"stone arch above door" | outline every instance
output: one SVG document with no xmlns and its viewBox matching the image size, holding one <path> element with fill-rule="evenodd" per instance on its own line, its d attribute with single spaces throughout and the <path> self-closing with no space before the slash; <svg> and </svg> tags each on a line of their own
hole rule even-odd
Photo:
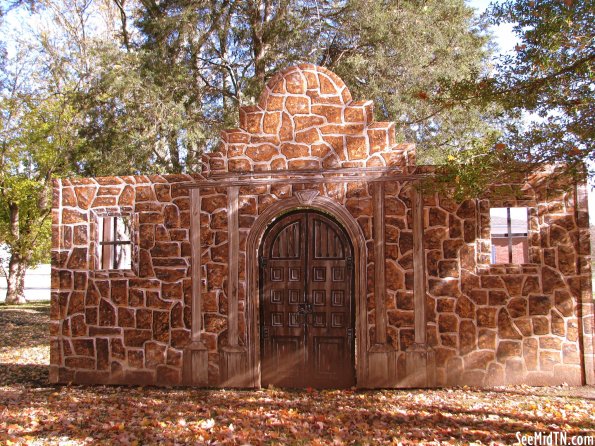
<svg viewBox="0 0 595 446">
<path fill-rule="evenodd" d="M 245 172 L 275 170 L 296 170 L 329 169 L 349 167 L 366 167 L 401 166 L 414 164 L 414 149 L 412 144 L 396 144 L 395 127 L 394 122 L 374 122 L 373 101 L 353 101 L 349 90 L 338 76 L 325 68 L 309 64 L 303 64 L 285 69 L 271 78 L 264 88 L 257 105 L 240 107 L 240 127 L 221 132 L 221 144 L 217 152 L 208 157 L 206 168 L 212 172 Z"/>
</svg>

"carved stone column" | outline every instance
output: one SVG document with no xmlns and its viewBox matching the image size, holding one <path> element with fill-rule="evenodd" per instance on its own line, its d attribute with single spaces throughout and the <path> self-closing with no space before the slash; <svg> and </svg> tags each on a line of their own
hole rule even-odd
<svg viewBox="0 0 595 446">
<path fill-rule="evenodd" d="M 414 387 L 435 387 L 435 353 L 428 345 L 426 328 L 427 324 L 426 311 L 426 272 L 424 242 L 423 195 L 413 186 L 412 191 L 413 219 L 413 254 L 414 276 L 414 342 L 408 349 L 406 353 L 406 376 L 404 385 Z"/>
<path fill-rule="evenodd" d="M 373 186 L 373 222 L 375 287 L 374 285 L 375 307 L 375 340 L 368 353 L 368 382 L 370 387 L 393 387 L 397 384 L 396 363 L 396 351 L 387 341 L 387 322 L 385 268 L 385 233 L 384 182 L 375 182 Z"/>
<path fill-rule="evenodd" d="M 238 345 L 238 293 L 239 241 L 239 186 L 233 186 L 228 189 L 228 278 L 228 288 L 227 292 L 228 304 L 228 345 L 222 348 L 221 380 L 221 384 L 226 387 L 246 387 L 248 378 L 246 371 L 247 355 L 246 348 Z"/>
<path fill-rule="evenodd" d="M 208 385 L 208 352 L 205 344 L 201 341 L 200 336 L 202 329 L 201 286 L 201 267 L 200 263 L 201 253 L 200 224 L 200 194 L 199 189 L 190 189 L 191 207 L 191 226 L 190 230 L 192 273 L 192 324 L 191 343 L 184 349 L 183 376 L 183 380 L 184 384 L 204 387 Z"/>
</svg>

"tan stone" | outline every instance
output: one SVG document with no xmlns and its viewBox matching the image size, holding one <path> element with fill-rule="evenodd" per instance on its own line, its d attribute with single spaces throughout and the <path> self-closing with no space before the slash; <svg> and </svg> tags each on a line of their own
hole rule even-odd
<svg viewBox="0 0 595 446">
<path fill-rule="evenodd" d="M 386 284 L 387 288 L 394 291 L 401 290 L 404 286 L 404 277 L 403 273 L 394 262 L 390 261 L 385 261 L 385 270 Z"/>
<path fill-rule="evenodd" d="M 577 345 L 569 343 L 564 343 L 562 347 L 562 351 L 563 361 L 566 364 L 580 364 L 580 360 L 579 351 Z"/>
<path fill-rule="evenodd" d="M 470 352 L 476 348 L 477 336 L 475 325 L 472 321 L 464 320 L 459 323 L 459 350 L 461 355 L 464 355 Z"/>
<path fill-rule="evenodd" d="M 486 375 L 486 379 L 484 384 L 488 386 L 502 386 L 505 382 L 505 376 L 504 367 L 500 364 L 496 363 L 492 363 L 488 366 L 488 370 Z"/>
<path fill-rule="evenodd" d="M 277 148 L 270 144 L 262 144 L 254 146 L 252 145 L 248 147 L 246 151 L 246 155 L 255 161 L 268 161 L 275 156 L 279 154 L 279 152 Z"/>
<path fill-rule="evenodd" d="M 322 117 L 316 116 L 295 116 L 294 119 L 295 131 L 298 132 L 305 129 L 322 125 L 326 121 Z M 321 106 L 312 106 L 313 113 L 318 114 L 315 110 Z M 340 107 L 339 109 L 339 117 L 340 115 Z"/>
<path fill-rule="evenodd" d="M 436 348 L 435 351 L 436 362 L 437 366 L 441 366 L 442 365 L 447 364 L 450 359 L 455 359 L 456 351 L 454 349 L 448 348 Z"/>
<path fill-rule="evenodd" d="M 283 158 L 276 158 L 278 159 L 274 159 L 271 163 L 271 170 L 278 170 L 287 169 L 287 163 L 285 159 Z"/>
<path fill-rule="evenodd" d="M 137 186 L 135 190 L 136 198 L 135 197 L 135 202 L 151 201 L 155 201 L 156 199 L 153 190 L 151 186 Z"/>
<path fill-rule="evenodd" d="M 71 206 L 73 207 L 77 206 L 76 196 L 75 195 L 72 188 L 68 187 L 63 187 L 62 190 L 62 205 L 65 206 Z"/>
<path fill-rule="evenodd" d="M 490 305 L 495 306 L 501 306 L 505 305 L 508 300 L 508 294 L 504 291 L 494 290 L 490 290 L 488 294 L 489 298 L 488 300 Z"/>
<path fill-rule="evenodd" d="M 459 277 L 459 266 L 457 260 L 443 260 L 438 262 L 438 273 L 439 277 L 444 278 L 455 278 Z"/>
<path fill-rule="evenodd" d="M 496 332 L 492 330 L 486 329 L 479 329 L 478 336 L 478 348 L 483 349 L 496 350 Z"/>
<path fill-rule="evenodd" d="M 346 136 L 346 144 L 348 159 L 352 160 L 356 160 L 365 159 L 368 155 L 367 145 L 366 138 L 362 136 Z"/>
<path fill-rule="evenodd" d="M 444 240 L 443 245 L 444 258 L 448 259 L 457 258 L 459 257 L 459 250 L 464 244 L 463 240 L 457 239 L 453 240 Z"/>
<path fill-rule="evenodd" d="M 80 356 L 84 356 L 95 357 L 95 345 L 93 339 L 73 339 L 72 344 L 75 354 Z"/>
<path fill-rule="evenodd" d="M 512 341 L 504 340 L 499 342 L 496 354 L 499 362 L 503 362 L 510 358 L 520 358 L 522 355 L 522 347 L 520 341 Z"/>
<path fill-rule="evenodd" d="M 533 326 L 533 330 L 534 334 L 539 335 L 547 334 L 550 333 L 550 323 L 547 317 L 533 317 L 532 320 Z"/>
<path fill-rule="evenodd" d="M 458 297 L 456 307 L 456 313 L 462 318 L 473 319 L 475 316 L 475 306 L 468 298 L 463 295 Z"/>
<path fill-rule="evenodd" d="M 457 317 L 451 314 L 438 314 L 438 325 L 440 333 L 456 333 L 458 329 L 458 321 Z"/>
<path fill-rule="evenodd" d="M 578 338 L 578 323 L 576 318 L 572 318 L 567 321 L 567 332 L 566 336 L 569 341 L 577 342 Z M 588 324 L 585 323 L 583 327 L 583 328 L 588 330 L 589 328 Z M 560 332 L 562 331 L 557 329 L 556 332 Z M 559 319 L 555 320 L 559 321 Z"/>
<path fill-rule="evenodd" d="M 458 281 L 450 279 L 428 279 L 429 287 L 429 291 L 432 295 L 437 296 L 445 296 L 456 297 L 460 295 L 460 292 L 458 288 Z"/>
<path fill-rule="evenodd" d="M 560 350 L 562 346 L 562 342 L 560 338 L 552 336 L 541 336 L 543 337 L 539 337 L 539 346 L 541 349 Z"/>
<path fill-rule="evenodd" d="M 150 330 L 126 329 L 124 329 L 124 344 L 128 347 L 143 347 L 144 343 L 152 338 L 152 334 Z"/>
<path fill-rule="evenodd" d="M 574 302 L 572 297 L 568 291 L 564 290 L 556 290 L 554 296 L 556 309 L 564 316 L 568 317 L 574 315 Z"/>
<path fill-rule="evenodd" d="M 281 112 L 271 112 L 269 113 L 265 113 L 263 121 L 263 129 L 264 133 L 275 134 L 278 132 L 281 121 Z"/>
<path fill-rule="evenodd" d="M 483 275 L 480 279 L 482 288 L 495 289 L 503 289 L 505 288 L 504 283 L 501 278 L 502 277 L 497 276 L 487 275 Z"/>
<path fill-rule="evenodd" d="M 406 351 L 414 342 L 414 329 L 399 329 L 399 342 L 397 346 L 395 342 L 393 345 L 394 346 L 402 351 Z"/>
<path fill-rule="evenodd" d="M 561 288 L 565 286 L 564 281 L 559 273 L 553 269 L 547 266 L 543 266 L 542 271 L 542 284 L 544 293 L 552 293 L 555 288 Z"/>
<path fill-rule="evenodd" d="M 66 208 L 62 210 L 62 224 L 71 224 L 82 223 L 87 222 L 87 214 L 81 212 L 77 210 Z"/>
<path fill-rule="evenodd" d="M 513 324 L 508 313 L 505 309 L 501 309 L 498 314 L 498 334 L 500 338 L 507 339 L 522 339 L 521 335 L 517 329 Z"/>
<path fill-rule="evenodd" d="M 346 122 L 364 122 L 366 121 L 364 109 L 363 107 L 346 106 L 344 110 L 344 118 Z"/>
<path fill-rule="evenodd" d="M 566 335 L 565 330 L 565 325 L 564 320 L 556 311 L 552 311 L 551 316 L 551 333 L 560 336 L 564 336 Z"/>
<path fill-rule="evenodd" d="M 447 297 L 445 298 L 441 298 L 437 299 L 437 312 L 439 313 L 454 312 L 455 305 L 456 303 L 456 299 Z"/>
<path fill-rule="evenodd" d="M 458 336 L 455 334 L 441 334 L 440 337 L 441 344 L 446 347 L 452 348 L 456 348 L 458 344 Z"/>
<path fill-rule="evenodd" d="M 152 322 L 153 339 L 165 343 L 169 343 L 170 327 L 170 313 L 166 311 L 153 311 L 153 324 Z"/>
<path fill-rule="evenodd" d="M 363 131 L 363 124 L 352 124 L 328 124 L 320 127 L 320 132 L 324 135 L 360 135 Z"/>
<path fill-rule="evenodd" d="M 462 221 L 452 214 L 448 214 L 448 219 L 449 237 L 452 239 L 456 239 L 462 237 L 463 234 Z"/>
<path fill-rule="evenodd" d="M 389 324 L 393 326 L 398 328 L 403 327 L 413 327 L 414 317 L 413 311 L 408 311 L 390 310 L 387 311 L 389 322 Z"/>
<path fill-rule="evenodd" d="M 284 143 L 281 146 L 281 153 L 289 159 L 296 158 L 306 157 L 310 155 L 308 146 L 304 144 Z"/>
<path fill-rule="evenodd" d="M 554 368 L 554 366 L 561 363 L 560 352 L 544 351 L 540 351 L 539 356 L 540 370 L 545 371 L 552 371 Z"/>
<path fill-rule="evenodd" d="M 372 199 L 359 199 L 351 198 L 346 201 L 345 205 L 348 211 L 356 218 L 363 216 L 370 216 L 372 213 Z"/>
<path fill-rule="evenodd" d="M 487 304 L 488 300 L 488 291 L 484 290 L 472 290 L 468 292 L 469 296 L 474 303 L 478 305 L 483 305 Z"/>
<path fill-rule="evenodd" d="M 94 358 L 82 357 L 66 357 L 65 360 L 65 366 L 74 369 L 96 369 L 96 362 Z"/>
<path fill-rule="evenodd" d="M 297 131 L 295 135 L 295 140 L 297 143 L 308 144 L 313 144 L 320 141 L 320 135 L 316 129 L 309 129 L 301 131 Z"/>
<path fill-rule="evenodd" d="M 502 277 L 509 295 L 513 297 L 521 295 L 522 291 L 524 276 L 520 275 L 507 275 Z"/>
<path fill-rule="evenodd" d="M 463 219 L 474 219 L 476 214 L 476 202 L 473 200 L 464 200 L 459 206 L 456 212 L 457 216 Z"/>
<path fill-rule="evenodd" d="M 413 235 L 411 231 L 400 231 L 399 234 L 399 248 L 401 255 L 404 255 L 413 249 Z"/>
<path fill-rule="evenodd" d="M 476 317 L 478 326 L 480 327 L 497 328 L 497 308 L 481 307 L 476 309 Z"/>
<path fill-rule="evenodd" d="M 228 168 L 230 172 L 246 172 L 251 170 L 251 165 L 249 161 L 245 159 L 230 159 L 228 162 Z"/>
<path fill-rule="evenodd" d="M 301 114 L 310 114 L 310 102 L 307 97 L 293 96 L 288 96 L 285 101 L 285 107 L 288 113 L 292 115 Z"/>
<path fill-rule="evenodd" d="M 495 355 L 493 351 L 488 351 L 485 350 L 481 351 L 474 351 L 467 355 L 464 359 L 464 369 L 479 369 L 486 370 L 490 362 L 495 360 Z"/>
<path fill-rule="evenodd" d="M 530 336 L 533 334 L 532 327 L 531 318 L 527 317 L 521 317 L 523 318 L 518 318 L 514 320 L 514 324 L 523 336 Z"/>
<path fill-rule="evenodd" d="M 129 308 L 124 308 L 120 307 L 118 310 L 118 326 L 123 327 L 130 327 L 134 328 L 136 324 L 135 323 L 135 311 Z"/>
<path fill-rule="evenodd" d="M 527 296 L 531 293 L 539 293 L 540 291 L 539 279 L 537 277 L 533 276 L 529 276 L 528 278 L 527 276 L 523 285 L 522 294 L 523 296 Z"/>
<path fill-rule="evenodd" d="M 550 296 L 544 295 L 531 295 L 528 300 L 529 304 L 529 315 L 545 315 L 549 314 L 552 304 Z"/>
<path fill-rule="evenodd" d="M 84 186 L 79 187 L 75 187 L 74 190 L 77 200 L 77 204 L 79 208 L 84 209 L 89 209 L 90 204 L 92 203 L 95 196 L 96 190 L 94 187 Z M 117 188 L 117 193 L 119 193 L 121 189 Z"/>
<path fill-rule="evenodd" d="M 284 107 L 284 98 L 283 96 L 273 95 L 269 95 L 266 102 L 266 110 L 269 111 L 282 111 Z"/>
<path fill-rule="evenodd" d="M 525 316 L 527 313 L 527 300 L 523 298 L 513 298 L 508 302 L 507 309 L 511 317 L 515 318 Z"/>
<path fill-rule="evenodd" d="M 128 280 L 112 280 L 111 283 L 111 291 L 110 293 L 111 301 L 117 305 L 124 305 L 127 303 L 128 295 Z"/>
</svg>

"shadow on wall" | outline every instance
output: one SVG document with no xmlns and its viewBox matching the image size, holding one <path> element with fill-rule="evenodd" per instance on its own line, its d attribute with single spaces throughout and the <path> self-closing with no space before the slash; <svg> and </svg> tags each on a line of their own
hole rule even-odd
<svg viewBox="0 0 595 446">
<path fill-rule="evenodd" d="M 30 301 L 37 300 L 50 300 L 51 280 L 51 264 L 43 264 L 27 270 L 25 278 L 25 298 Z M 0 301 L 4 301 L 6 296 L 7 282 L 6 277 L 0 275 Z"/>
</svg>

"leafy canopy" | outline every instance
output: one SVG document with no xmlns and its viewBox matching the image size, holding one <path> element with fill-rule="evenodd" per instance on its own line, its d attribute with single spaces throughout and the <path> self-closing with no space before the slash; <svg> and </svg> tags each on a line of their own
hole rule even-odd
<svg viewBox="0 0 595 446">
<path fill-rule="evenodd" d="M 577 176 L 584 175 L 583 162 L 595 160 L 595 40 L 595 2 L 591 0 L 578 1 L 570 0 L 548 0 L 532 1 L 511 0 L 493 5 L 489 11 L 493 24 L 513 23 L 515 32 L 520 40 L 513 53 L 500 58 L 496 76 L 484 80 L 479 85 L 485 87 L 487 99 L 499 102 L 507 110 L 510 121 L 506 127 L 504 140 L 515 160 L 529 161 L 537 164 L 563 162 L 567 173 Z"/>
</svg>

